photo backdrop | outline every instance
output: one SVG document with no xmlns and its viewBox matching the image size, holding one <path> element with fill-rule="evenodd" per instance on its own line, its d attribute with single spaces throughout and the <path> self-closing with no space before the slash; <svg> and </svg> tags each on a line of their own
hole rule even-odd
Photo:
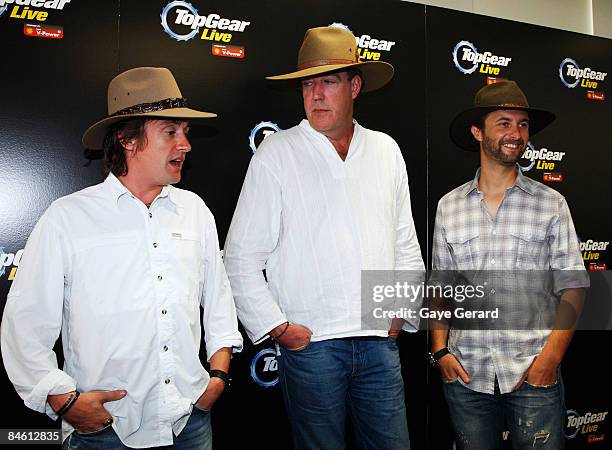
<svg viewBox="0 0 612 450">
<path fill-rule="evenodd" d="M 399 144 L 407 165 L 415 224 L 424 257 L 428 264 L 437 202 L 448 191 L 472 178 L 478 166 L 478 156 L 456 148 L 448 136 L 448 124 L 458 112 L 472 105 L 475 91 L 499 76 L 518 81 L 532 105 L 557 113 L 557 121 L 533 138 L 521 164 L 525 174 L 560 191 L 568 199 L 592 283 L 609 292 L 609 278 L 605 277 L 609 256 L 611 196 L 612 142 L 608 128 L 612 118 L 608 72 L 612 71 L 612 40 L 400 1 L 367 1 L 313 0 L 288 4 L 279 0 L 245 1 L 134 1 L 52 0 L 40 2 L 0 0 L 0 34 L 5 62 L 0 74 L 5 89 L 0 104 L 0 121 L 2 125 L 0 171 L 4 183 L 0 195 L 0 301 L 3 306 L 29 233 L 44 210 L 54 199 L 103 180 L 100 154 L 84 151 L 79 143 L 84 129 L 106 114 L 106 87 L 113 75 L 136 66 L 165 66 L 172 70 L 190 107 L 218 113 L 219 117 L 192 128 L 192 147 L 180 186 L 200 194 L 215 215 L 222 246 L 251 156 L 260 142 L 270 133 L 293 126 L 304 117 L 300 92 L 268 82 L 263 77 L 293 71 L 305 29 L 338 23 L 355 33 L 363 60 L 385 60 L 395 66 L 395 78 L 386 88 L 359 96 L 354 116 L 363 126 L 389 133 Z M 213 419 L 216 449 L 263 445 L 276 449 L 291 449 L 289 427 L 277 381 L 275 354 L 270 341 L 253 347 L 245 336 L 245 350 L 232 361 L 233 388 L 216 404 Z M 601 364 L 611 340 L 607 331 L 579 331 L 562 365 L 566 391 L 568 449 L 608 447 L 609 419 L 587 423 L 589 419 L 610 409 L 610 392 Z M 452 449 L 453 439 L 438 373 L 429 369 L 425 357 L 429 347 L 427 335 L 423 332 L 399 337 L 411 441 L 413 449 Z M 0 384 L 8 414 L 3 428 L 59 428 L 59 424 L 26 408 L 2 370 Z"/>
</svg>

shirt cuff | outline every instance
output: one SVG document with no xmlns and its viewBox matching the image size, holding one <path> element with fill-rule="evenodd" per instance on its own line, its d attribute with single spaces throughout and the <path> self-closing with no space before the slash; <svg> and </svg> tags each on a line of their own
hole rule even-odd
<svg viewBox="0 0 612 450">
<path fill-rule="evenodd" d="M 47 402 L 47 396 L 71 392 L 76 390 L 76 381 L 64 372 L 58 369 L 53 369 L 40 381 L 24 399 L 24 402 L 26 406 L 38 412 L 45 413 L 55 421 L 58 417 L 53 410 Z"/>
<path fill-rule="evenodd" d="M 272 322 L 268 325 L 264 326 L 262 330 L 260 330 L 257 334 L 249 335 L 254 345 L 256 345 L 260 343 L 269 337 L 269 332 L 278 326 L 289 321 L 284 317 Z"/>
<path fill-rule="evenodd" d="M 232 349 L 232 353 L 238 353 L 242 351 L 243 347 L 243 340 L 241 335 L 238 332 L 237 335 L 211 339 L 211 340 L 206 343 L 207 360 L 210 361 L 210 359 L 219 349 L 228 347 Z"/>
</svg>

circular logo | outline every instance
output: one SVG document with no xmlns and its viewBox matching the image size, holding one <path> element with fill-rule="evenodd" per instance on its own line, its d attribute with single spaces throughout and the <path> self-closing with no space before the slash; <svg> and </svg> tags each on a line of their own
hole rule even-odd
<svg viewBox="0 0 612 450">
<path fill-rule="evenodd" d="M 577 62 L 570 58 L 565 58 L 561 63 L 559 69 L 559 75 L 562 82 L 565 86 L 569 88 L 573 88 L 577 86 L 580 80 L 578 77 L 573 83 L 569 83 L 569 82 L 565 80 L 563 72 L 566 65 L 570 63 L 574 66 L 575 70 L 579 70 L 579 66 L 578 66 Z"/>
<path fill-rule="evenodd" d="M 478 53 L 475 45 L 468 41 L 459 41 L 455 46 L 452 53 L 453 57 L 453 61 L 457 69 L 464 74 L 471 74 L 477 70 L 478 64 L 475 57 L 474 57 L 474 61 L 472 66 L 468 68 L 465 68 L 460 64 L 458 56 L 459 50 L 465 47 L 469 48 L 473 52 L 474 56 L 477 54 Z"/>
<path fill-rule="evenodd" d="M 263 121 L 258 124 L 251 130 L 249 138 L 249 145 L 253 153 L 255 153 L 258 145 L 269 135 L 282 130 L 279 126 L 272 122 L 268 121 Z M 257 134 L 261 131 L 261 137 Z"/>
<path fill-rule="evenodd" d="M 274 386 L 279 383 L 278 372 L 278 363 L 276 357 L 276 351 L 272 348 L 264 348 L 255 355 L 251 363 L 250 370 L 250 374 L 254 382 L 259 385 L 266 388 Z"/>
<path fill-rule="evenodd" d="M 572 439 L 576 437 L 579 431 L 578 419 L 580 415 L 577 411 L 573 410 L 566 410 L 567 425 L 565 428 L 565 435 L 567 439 Z"/>
<path fill-rule="evenodd" d="M 189 3 L 184 1 L 176 0 L 169 3 L 164 7 L 160 16 L 161 18 L 161 24 L 165 32 L 171 37 L 179 41 L 186 41 L 191 39 L 196 36 L 199 31 L 199 26 L 186 34 L 180 34 L 173 31 L 170 28 L 167 21 L 167 16 L 172 8 L 180 6 L 186 8 L 194 17 L 198 17 L 198 10 Z"/>
<path fill-rule="evenodd" d="M 526 166 L 521 166 L 519 163 L 520 171 L 524 173 L 529 171 L 536 165 L 535 159 L 530 161 L 530 163 Z M 525 150 L 524 151 L 523 155 L 530 155 L 531 153 L 536 151 L 535 148 L 531 142 L 528 142 Z"/>
</svg>

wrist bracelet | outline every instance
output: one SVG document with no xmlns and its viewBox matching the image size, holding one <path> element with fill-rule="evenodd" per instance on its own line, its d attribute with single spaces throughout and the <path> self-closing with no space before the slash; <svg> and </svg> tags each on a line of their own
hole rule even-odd
<svg viewBox="0 0 612 450">
<path fill-rule="evenodd" d="M 77 391 L 73 391 L 68 399 L 64 404 L 56 413 L 60 417 L 64 415 L 74 404 L 78 398 L 81 392 Z"/>
<path fill-rule="evenodd" d="M 275 336 L 270 335 L 272 339 L 276 341 L 279 338 L 286 332 L 289 326 L 290 325 L 288 321 L 287 321 L 285 326 L 282 332 Z"/>
</svg>

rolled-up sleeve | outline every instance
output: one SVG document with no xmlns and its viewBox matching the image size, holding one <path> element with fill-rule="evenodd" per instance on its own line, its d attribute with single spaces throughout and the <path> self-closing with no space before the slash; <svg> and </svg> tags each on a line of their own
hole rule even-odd
<svg viewBox="0 0 612 450">
<path fill-rule="evenodd" d="M 53 348 L 60 334 L 62 321 L 65 279 L 69 258 L 63 237 L 49 219 L 44 216 L 38 222 L 29 238 L 20 263 L 19 269 L 9 292 L 2 319 L 1 334 L 1 346 L 3 362 L 7 373 L 17 392 L 28 407 L 56 419 L 56 415 L 47 403 L 47 395 L 52 394 L 59 394 L 75 390 L 77 385 L 74 379 L 58 368 L 57 358 Z"/>
</svg>

